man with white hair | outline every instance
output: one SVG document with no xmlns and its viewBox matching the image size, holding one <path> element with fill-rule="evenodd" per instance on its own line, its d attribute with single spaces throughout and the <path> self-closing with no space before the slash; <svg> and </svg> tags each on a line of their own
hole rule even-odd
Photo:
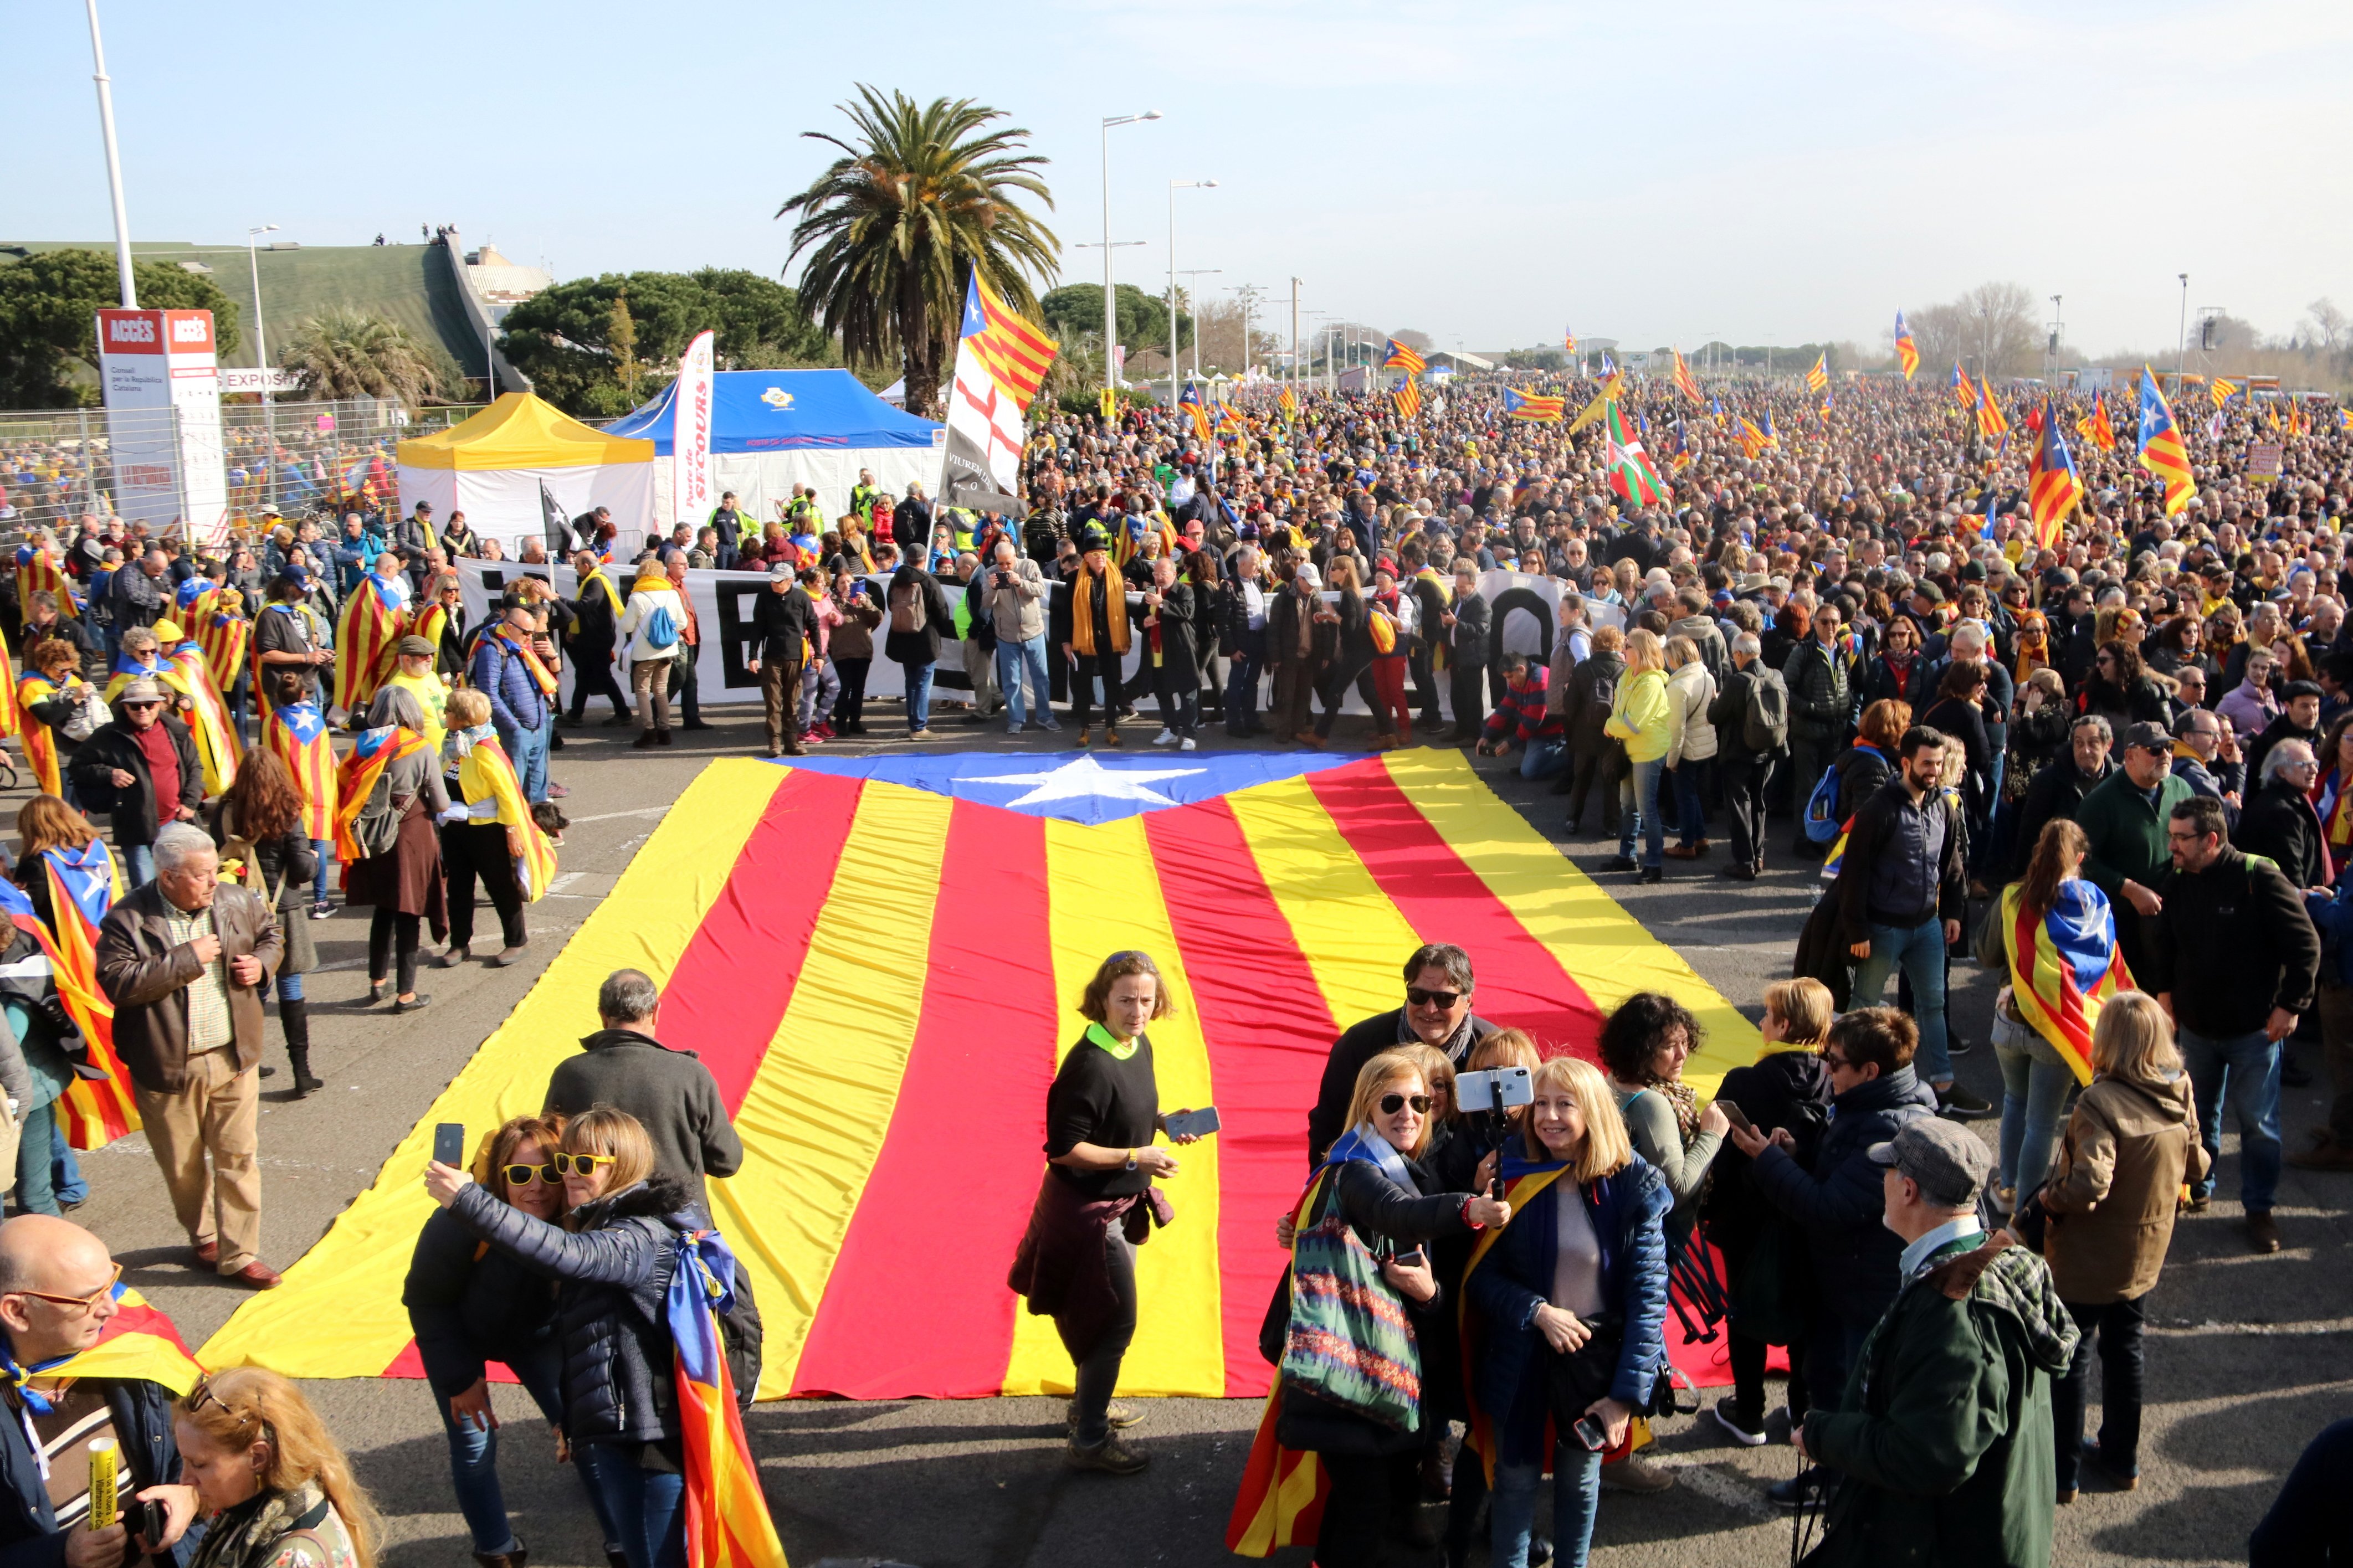
<svg viewBox="0 0 2353 1568">
<path fill-rule="evenodd" d="M 97 977 L 114 1008 L 115 1051 L 131 1076 L 141 1117 L 196 1262 L 252 1289 L 274 1289 L 281 1278 L 259 1259 L 260 1185 L 258 1168 L 258 1074 L 266 1028 L 259 988 L 283 959 L 283 937 L 263 899 L 240 886 L 220 883 L 216 851 L 209 835 L 189 824 L 164 826 L 153 844 L 156 879 L 117 900 L 100 926 L 96 951 Z"/>
</svg>

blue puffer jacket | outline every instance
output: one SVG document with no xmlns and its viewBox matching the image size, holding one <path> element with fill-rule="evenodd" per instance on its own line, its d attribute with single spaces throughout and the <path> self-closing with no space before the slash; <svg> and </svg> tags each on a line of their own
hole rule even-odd
<svg viewBox="0 0 2353 1568">
<path fill-rule="evenodd" d="M 1810 1173 L 1777 1146 L 1766 1149 L 1751 1165 L 1751 1179 L 1768 1202 L 1806 1228 L 1821 1300 L 1844 1321 L 1867 1325 L 1876 1321 L 1897 1294 L 1899 1260 L 1905 1243 L 1882 1225 L 1884 1205 L 1883 1170 L 1867 1157 L 1871 1145 L 1890 1140 L 1906 1119 L 1935 1113 L 1934 1094 L 1908 1065 L 1860 1084 L 1833 1099 L 1831 1120 Z"/>
<path fill-rule="evenodd" d="M 1545 1343 L 1534 1318 L 1554 1287 L 1558 1203 L 1572 1192 L 1585 1204 L 1599 1246 L 1602 1291 L 1622 1324 L 1622 1341 L 1609 1396 L 1637 1409 L 1650 1405 L 1655 1381 L 1668 1366 L 1663 1337 L 1668 1291 L 1664 1218 L 1673 1200 L 1658 1171 L 1636 1155 L 1625 1169 L 1583 1187 L 1557 1179 L 1521 1209 L 1464 1281 L 1468 1303 L 1481 1316 L 1479 1359 L 1472 1371 L 1477 1402 L 1500 1426 L 1506 1458 L 1528 1454 L 1538 1446 L 1546 1405 Z"/>
<path fill-rule="evenodd" d="M 451 1210 L 474 1233 L 534 1271 L 560 1280 L 555 1331 L 563 1357 L 565 1426 L 571 1442 L 662 1442 L 676 1436 L 673 1349 L 666 1325 L 666 1295 L 675 1265 L 679 1233 L 693 1228 L 689 1196 L 678 1184 L 659 1175 L 575 1210 L 577 1231 L 561 1229 L 498 1200 L 479 1185 L 462 1187 Z"/>
</svg>

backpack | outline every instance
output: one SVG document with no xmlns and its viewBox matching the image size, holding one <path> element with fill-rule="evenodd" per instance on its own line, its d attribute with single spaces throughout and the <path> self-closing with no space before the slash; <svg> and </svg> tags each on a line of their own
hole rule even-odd
<svg viewBox="0 0 2353 1568">
<path fill-rule="evenodd" d="M 1788 689 L 1780 673 L 1760 667 L 1750 674 L 1742 713 L 1742 739 L 1748 751 L 1760 754 L 1777 753 L 1786 748 L 1788 733 Z"/>
<path fill-rule="evenodd" d="M 649 646 L 659 653 L 675 647 L 680 639 L 680 631 L 675 618 L 664 605 L 657 605 L 642 624 Z"/>
<path fill-rule="evenodd" d="M 892 633 L 916 633 L 924 630 L 927 621 L 921 584 L 909 584 L 909 593 L 903 600 L 890 595 L 890 626 Z"/>
<path fill-rule="evenodd" d="M 1827 845 L 1834 842 L 1844 825 L 1838 810 L 1841 783 L 1836 764 L 1827 767 L 1808 798 L 1803 817 L 1803 828 L 1806 838 L 1810 843 Z"/>
<path fill-rule="evenodd" d="M 1592 689 L 1592 701 L 1603 710 L 1614 710 L 1619 680 L 1618 674 L 1597 673 Z"/>
</svg>

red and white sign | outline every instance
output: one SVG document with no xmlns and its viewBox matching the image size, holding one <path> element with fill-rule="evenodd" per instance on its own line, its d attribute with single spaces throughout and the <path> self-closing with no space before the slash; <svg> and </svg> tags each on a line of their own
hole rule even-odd
<svg viewBox="0 0 2353 1568">
<path fill-rule="evenodd" d="M 715 504 L 712 492 L 711 455 L 714 414 L 714 332 L 706 330 L 692 340 L 683 354 L 673 396 L 673 520 L 698 531 Z"/>
<path fill-rule="evenodd" d="M 117 513 L 127 521 L 145 521 L 159 530 L 176 521 L 195 540 L 215 543 L 227 542 L 227 504 L 215 327 L 209 310 L 99 310 L 96 323 Z"/>
</svg>

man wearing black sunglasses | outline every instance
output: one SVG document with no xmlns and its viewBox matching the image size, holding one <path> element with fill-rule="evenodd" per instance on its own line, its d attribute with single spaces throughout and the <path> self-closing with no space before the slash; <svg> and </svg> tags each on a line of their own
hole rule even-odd
<svg viewBox="0 0 2353 1568">
<path fill-rule="evenodd" d="M 1358 1071 L 1373 1057 L 1404 1044 L 1426 1044 L 1447 1053 L 1459 1067 L 1467 1061 L 1472 1047 L 1497 1026 L 1472 1013 L 1473 973 L 1469 954 L 1457 945 L 1440 943 L 1419 947 L 1402 967 L 1406 986 L 1405 1005 L 1359 1022 L 1346 1030 L 1333 1047 L 1308 1122 L 1310 1168 L 1320 1165 L 1325 1152 L 1344 1130 Z"/>
</svg>

